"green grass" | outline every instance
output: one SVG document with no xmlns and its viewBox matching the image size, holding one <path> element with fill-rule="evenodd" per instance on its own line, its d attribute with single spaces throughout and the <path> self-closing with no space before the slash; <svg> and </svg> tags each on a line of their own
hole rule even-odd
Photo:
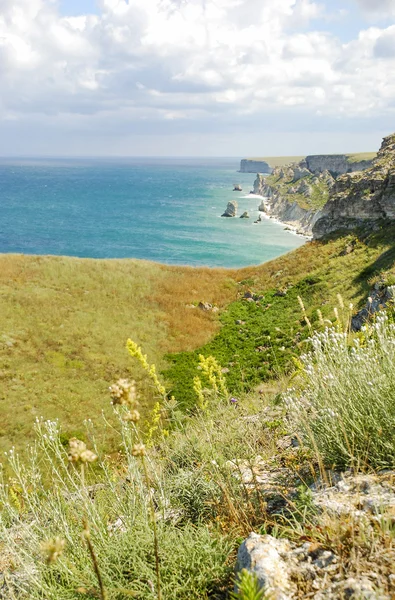
<svg viewBox="0 0 395 600">
<path fill-rule="evenodd" d="M 287 181 L 283 178 L 273 175 L 269 175 L 265 181 L 267 184 L 273 186 L 276 191 L 278 191 L 282 198 L 287 199 L 289 203 L 296 203 L 302 208 L 306 210 L 317 210 L 323 207 L 329 199 L 329 188 L 324 180 L 318 180 L 318 182 L 313 182 L 317 179 L 314 175 L 307 176 L 295 183 L 292 179 Z M 290 188 L 297 186 L 303 181 L 307 182 L 312 188 L 312 195 L 309 197 L 299 193 L 290 193 Z"/>
<path fill-rule="evenodd" d="M 234 393 L 250 388 L 288 368 L 291 355 L 300 351 L 300 344 L 306 335 L 296 297 L 300 293 L 305 299 L 309 310 L 318 306 L 329 313 L 337 291 L 356 305 L 369 294 L 367 280 L 392 267 L 395 259 L 393 249 L 394 229 L 391 225 L 366 239 L 353 234 L 326 242 L 311 242 L 295 251 L 260 266 L 236 270 L 169 267 L 142 261 L 104 261 L 54 257 L 0 255 L 0 450 L 8 450 L 12 445 L 21 448 L 33 439 L 33 425 L 37 417 L 60 418 L 66 439 L 81 432 L 81 424 L 88 416 L 98 425 L 102 410 L 110 418 L 108 387 L 120 377 L 134 378 L 140 383 L 143 407 L 152 405 L 153 393 L 141 370 L 126 353 L 125 344 L 128 337 L 139 343 L 160 372 L 168 370 L 166 376 L 184 404 L 190 406 L 192 401 L 189 376 L 200 352 L 213 353 L 228 371 L 227 378 Z M 215 304 L 221 309 L 217 314 L 189 308 L 201 301 Z M 245 302 L 242 297 L 249 288 L 266 298 L 258 304 Z M 341 251 L 354 239 L 356 243 L 354 253 L 340 257 Z M 276 291 L 293 285 L 284 297 L 274 295 Z M 116 450 L 116 443 L 111 438 L 107 450 Z M 236 325 L 237 320 L 245 321 L 244 325 Z"/>
<path fill-rule="evenodd" d="M 195 394 L 192 387 L 192 379 L 199 361 L 199 354 L 214 356 L 223 368 L 227 369 L 226 378 L 229 389 L 236 395 L 252 389 L 262 382 L 281 376 L 292 369 L 293 361 L 306 348 L 304 340 L 311 334 L 299 307 L 298 296 L 303 298 L 310 321 L 314 324 L 318 318 L 315 309 L 320 308 L 325 318 L 334 318 L 333 309 L 337 302 L 337 294 L 342 294 L 344 301 L 357 307 L 361 301 L 365 303 L 369 288 L 367 280 L 394 263 L 395 257 L 391 237 L 394 231 L 394 227 L 387 227 L 363 240 L 354 235 L 338 238 L 326 243 L 311 243 L 298 250 L 255 271 L 250 270 L 247 286 L 240 284 L 240 299 L 230 304 L 220 317 L 222 327 L 216 336 L 209 342 L 195 351 L 169 355 L 167 359 L 173 363 L 164 373 L 167 379 L 171 382 L 174 395 L 186 407 L 192 407 L 195 401 Z M 263 299 L 256 302 L 247 302 L 243 297 L 246 287 L 251 287 L 257 296 L 263 295 Z M 341 257 L 342 250 L 352 242 L 356 245 L 353 253 Z M 279 290 L 287 290 L 286 295 L 276 295 Z"/>
<path fill-rule="evenodd" d="M 364 153 L 363 153 L 346 154 L 346 157 L 349 163 L 353 163 L 363 161 L 370 161 L 377 157 L 377 153 L 373 152 L 366 152 Z"/>
</svg>

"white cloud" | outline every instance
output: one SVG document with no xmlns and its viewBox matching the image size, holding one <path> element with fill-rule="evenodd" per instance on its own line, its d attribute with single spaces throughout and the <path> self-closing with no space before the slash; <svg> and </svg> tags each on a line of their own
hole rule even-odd
<svg viewBox="0 0 395 600">
<path fill-rule="evenodd" d="M 108 119 L 122 114 L 133 123 L 145 123 L 146 130 L 160 122 L 236 119 L 243 115 L 261 115 L 284 110 L 284 115 L 292 115 L 295 108 L 323 116 L 354 115 L 372 116 L 379 110 L 386 114 L 394 113 L 395 89 L 395 60 L 394 27 L 369 27 L 350 43 L 344 44 L 333 35 L 317 28 L 325 9 L 322 3 L 308 0 L 181 0 L 176 4 L 171 0 L 101 0 L 101 14 L 62 18 L 56 11 L 56 4 L 46 0 L 0 0 L 0 119 L 25 119 L 30 115 L 105 115 Z M 371 4 L 368 0 L 358 0 L 361 7 L 368 10 Z"/>
</svg>

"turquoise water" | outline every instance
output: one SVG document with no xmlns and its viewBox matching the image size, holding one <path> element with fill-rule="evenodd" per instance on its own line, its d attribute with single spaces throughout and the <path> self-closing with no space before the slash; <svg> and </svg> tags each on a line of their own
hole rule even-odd
<svg viewBox="0 0 395 600">
<path fill-rule="evenodd" d="M 259 199 L 248 195 L 256 175 L 237 173 L 240 162 L 236 159 L 146 159 L 102 160 L 10 160 L 1 159 L 0 164 L 0 253 L 45 254 L 100 258 L 138 258 L 172 264 L 236 267 L 262 263 L 301 245 L 305 240 L 287 231 L 280 225 L 267 220 L 257 224 L 252 223 L 258 216 Z M 238 200 L 240 216 L 244 210 L 250 211 L 251 219 L 220 218 L 228 200 Z M 240 183 L 244 189 L 242 193 L 232 192 L 234 183 Z"/>
</svg>

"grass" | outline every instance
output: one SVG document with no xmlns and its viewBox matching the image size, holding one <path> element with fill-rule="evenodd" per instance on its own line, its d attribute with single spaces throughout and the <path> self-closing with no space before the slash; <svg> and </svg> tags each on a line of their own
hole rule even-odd
<svg viewBox="0 0 395 600">
<path fill-rule="evenodd" d="M 5 577 L 5 590 L 19 599 L 77 600 L 81 598 L 124 600 L 131 597 L 152 600 L 159 598 L 156 582 L 155 548 L 157 544 L 161 596 L 165 600 L 226 599 L 234 584 L 233 566 L 239 542 L 252 530 L 289 538 L 301 545 L 307 541 L 335 552 L 341 563 L 335 567 L 343 579 L 371 569 L 380 569 L 380 581 L 387 581 L 388 593 L 392 568 L 394 533 L 391 515 L 358 523 L 345 513 L 334 519 L 325 513 L 317 515 L 305 486 L 299 488 L 298 496 L 287 499 L 287 486 L 296 481 L 307 483 L 306 474 L 315 472 L 315 448 L 325 437 L 317 426 L 313 453 L 303 446 L 280 451 L 278 443 L 286 433 L 297 433 L 303 442 L 304 421 L 289 398 L 294 398 L 296 388 L 310 399 L 314 418 L 314 400 L 323 396 L 323 369 L 329 369 L 336 383 L 330 406 L 343 411 L 347 377 L 354 376 L 347 390 L 356 407 L 362 398 L 354 381 L 366 382 L 371 373 L 363 374 L 368 365 L 385 391 L 381 374 L 394 372 L 391 356 L 380 367 L 380 358 L 395 347 L 395 328 L 386 320 L 378 320 L 378 324 L 365 332 L 367 353 L 359 371 L 352 373 L 357 361 L 343 343 L 333 343 L 325 352 L 326 367 L 320 364 L 320 340 L 333 334 L 324 331 L 313 339 L 314 360 L 307 357 L 291 389 L 274 403 L 270 395 L 244 394 L 235 405 L 225 393 L 213 387 L 206 390 L 207 407 L 189 416 L 182 415 L 174 403 L 166 406 L 154 445 L 149 449 L 141 445 L 143 429 L 125 419 L 129 406 L 115 405 L 116 432 L 121 450 L 117 459 L 107 456 L 97 441 L 95 428 L 89 420 L 86 424 L 87 445 L 97 456 L 96 462 L 84 463 L 82 458 L 68 459 L 58 423 L 38 421 L 35 427 L 37 441 L 28 458 L 22 459 L 13 451 L 7 454 L 10 475 L 0 487 L 1 516 L 0 521 L 1 567 Z M 242 483 L 242 469 L 251 468 L 258 456 L 270 471 L 286 467 L 286 481 L 279 495 L 284 501 L 284 511 L 268 512 L 266 491 L 253 478 L 248 486 Z M 257 588 L 255 579 L 243 574 L 239 583 L 239 599 L 251 600 L 265 597 Z M 372 445 L 386 462 L 380 461 L 379 466 L 393 467 L 395 457 L 388 457 L 387 446 L 377 444 L 380 433 L 376 431 Z M 374 398 L 389 417 L 393 414 L 393 395 L 377 393 Z M 357 411 L 348 413 L 356 426 L 353 449 L 365 441 Z M 311 580 L 300 581 L 298 599 L 312 593 Z M 341 421 L 331 424 L 340 451 Z M 389 421 L 386 436 L 393 448 L 394 429 Z M 321 460 L 331 459 L 324 448 Z M 374 399 L 370 396 L 364 400 L 366 408 Z M 378 340 L 375 347 L 369 344 L 369 339 Z M 90 547 L 85 544 L 88 531 Z"/>
<path fill-rule="evenodd" d="M 163 353 L 172 350 L 185 350 L 206 342 L 218 329 L 219 324 L 210 316 L 199 310 L 185 309 L 186 303 L 210 302 L 221 307 L 235 297 L 234 274 L 225 270 L 217 270 L 168 267 L 147 262 L 128 260 L 98 261 L 69 258 L 2 255 L 0 261 L 0 450 L 9 449 L 11 445 L 19 446 L 32 439 L 32 426 L 36 417 L 61 418 L 66 436 L 78 434 L 82 420 L 91 414 L 93 419 L 103 410 L 110 417 L 107 391 L 110 384 L 122 374 L 142 381 L 141 371 L 132 366 L 123 345 L 128 336 L 144 346 L 150 358 L 160 368 L 164 366 Z M 153 401 L 149 388 L 143 389 L 148 405 Z"/>
<path fill-rule="evenodd" d="M 286 181 L 278 176 L 270 175 L 265 180 L 267 184 L 273 186 L 280 195 L 291 203 L 296 203 L 302 208 L 306 210 L 317 210 L 323 207 L 329 199 L 329 188 L 324 180 L 319 180 L 313 175 L 307 176 L 295 183 L 293 179 Z M 312 193 L 310 197 L 300 193 L 291 193 L 289 188 L 297 187 L 302 181 L 308 183 L 312 189 Z"/>
<path fill-rule="evenodd" d="M 154 401 L 153 389 L 147 384 L 141 368 L 133 364 L 124 347 L 127 337 L 142 345 L 151 363 L 155 363 L 159 371 L 169 369 L 167 376 L 176 393 L 178 401 L 190 406 L 193 401 L 190 376 L 201 352 L 212 353 L 229 372 L 225 375 L 233 393 L 254 388 L 262 380 L 269 380 L 289 368 L 293 355 L 301 352 L 307 331 L 301 320 L 297 298 L 300 293 L 305 299 L 310 317 L 313 307 L 320 307 L 327 315 L 338 291 L 356 306 L 369 294 L 367 280 L 392 267 L 395 257 L 393 246 L 394 227 L 387 227 L 368 237 L 354 234 L 322 242 L 311 242 L 295 251 L 263 265 L 236 270 L 172 267 L 140 261 L 116 260 L 108 261 L 10 255 L 0 256 L 0 450 L 8 450 L 13 444 L 20 449 L 33 439 L 33 427 L 36 417 L 60 418 L 64 439 L 82 435 L 81 423 L 88 415 L 99 425 L 101 410 L 111 419 L 107 388 L 119 377 L 135 378 L 141 387 L 145 405 L 150 407 Z M 218 314 L 187 307 L 201 301 L 216 304 L 220 309 Z M 249 304 L 241 298 L 248 289 L 266 299 Z M 354 252 L 341 257 L 342 250 L 355 242 Z M 107 446 L 109 451 L 116 449 L 115 441 L 111 438 Z M 276 296 L 277 291 L 288 289 L 286 296 Z"/>
<path fill-rule="evenodd" d="M 365 152 L 367 153 L 362 153 L 346 154 L 347 162 L 352 163 L 363 161 L 370 161 L 377 157 L 377 153 L 373 152 Z"/>
<path fill-rule="evenodd" d="M 239 283 L 239 298 L 228 306 L 220 315 L 222 327 L 212 340 L 195 351 L 175 354 L 168 356 L 171 366 L 164 373 L 173 386 L 172 390 L 178 401 L 188 408 L 194 405 L 196 397 L 191 383 L 200 355 L 213 355 L 227 371 L 226 378 L 230 391 L 236 395 L 250 390 L 264 382 L 283 375 L 293 369 L 293 362 L 306 348 L 305 340 L 311 333 L 300 311 L 298 296 L 302 297 L 306 305 L 308 318 L 314 324 L 318 319 L 315 309 L 319 307 L 325 318 L 334 319 L 333 308 L 337 301 L 337 294 L 341 293 L 347 305 L 352 302 L 356 309 L 361 301 L 366 301 L 369 288 L 367 281 L 394 263 L 395 258 L 391 239 L 394 229 L 386 226 L 383 230 L 364 238 L 354 234 L 324 242 L 312 242 L 291 253 L 257 269 L 246 269 L 242 271 L 243 278 Z M 243 297 L 247 288 L 252 289 L 257 298 L 264 297 L 256 302 L 248 302 Z M 355 244 L 353 253 L 343 255 L 342 251 L 350 244 Z M 391 276 L 387 272 L 386 279 Z"/>
</svg>

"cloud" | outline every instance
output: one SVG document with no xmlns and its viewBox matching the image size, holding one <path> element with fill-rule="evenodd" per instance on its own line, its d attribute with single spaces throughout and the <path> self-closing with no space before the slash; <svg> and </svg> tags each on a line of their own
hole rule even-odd
<svg viewBox="0 0 395 600">
<path fill-rule="evenodd" d="M 366 13 L 380 18 L 391 18 L 395 16 L 395 5 L 393 0 L 356 0 L 361 9 Z"/>
<path fill-rule="evenodd" d="M 315 114 L 337 118 L 341 116 L 371 118 L 378 110 L 385 114 L 394 114 L 395 82 L 394 28 L 370 27 L 349 43 L 344 45 L 333 33 L 318 29 L 326 10 L 323 3 L 310 0 L 199 0 L 100 0 L 100 14 L 75 17 L 60 16 L 55 3 L 44 0 L 0 0 L 0 119 L 15 121 L 41 116 L 75 119 L 75 123 L 98 114 L 104 122 L 115 123 L 122 116 L 124 124 L 148 134 L 162 122 L 164 132 L 179 122 L 186 132 L 210 122 L 211 128 L 248 118 L 281 113 L 285 119 L 295 114 Z M 358 0 L 362 9 L 369 10 L 371 3 L 366 0 Z"/>
</svg>

